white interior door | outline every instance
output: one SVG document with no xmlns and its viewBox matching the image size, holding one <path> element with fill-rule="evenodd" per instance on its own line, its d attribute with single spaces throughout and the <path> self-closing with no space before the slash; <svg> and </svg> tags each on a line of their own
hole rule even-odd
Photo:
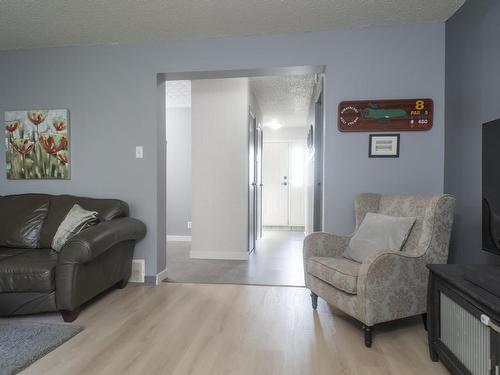
<svg viewBox="0 0 500 375">
<path fill-rule="evenodd" d="M 265 142 L 263 150 L 263 226 L 289 226 L 289 145 L 287 142 Z"/>
</svg>

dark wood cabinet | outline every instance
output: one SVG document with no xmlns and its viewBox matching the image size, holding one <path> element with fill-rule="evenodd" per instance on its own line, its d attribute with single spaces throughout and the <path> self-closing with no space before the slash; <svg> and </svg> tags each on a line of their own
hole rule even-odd
<svg viewBox="0 0 500 375">
<path fill-rule="evenodd" d="M 429 265 L 430 273 L 429 280 L 427 325 L 430 356 L 433 361 L 440 361 L 454 374 L 491 375 L 500 375 L 500 298 L 477 286 L 465 278 L 465 266 L 459 265 Z M 477 272 L 481 272 L 481 266 L 476 266 Z"/>
</svg>

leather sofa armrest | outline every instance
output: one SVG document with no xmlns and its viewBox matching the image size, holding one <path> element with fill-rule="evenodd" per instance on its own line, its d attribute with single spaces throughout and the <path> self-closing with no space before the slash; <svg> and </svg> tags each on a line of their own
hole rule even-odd
<svg viewBox="0 0 500 375">
<path fill-rule="evenodd" d="M 80 233 L 71 238 L 63 247 L 61 250 L 58 262 L 59 264 L 70 263 L 85 263 L 89 262 L 113 246 L 120 242 L 130 240 L 139 240 L 145 237 L 146 231 L 145 225 L 139 220 L 128 217 L 103 222 Z"/>
</svg>

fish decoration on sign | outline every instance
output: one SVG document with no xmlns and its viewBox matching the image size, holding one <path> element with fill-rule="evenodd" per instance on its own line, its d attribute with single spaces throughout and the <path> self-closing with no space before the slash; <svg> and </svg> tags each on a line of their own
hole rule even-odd
<svg viewBox="0 0 500 375">
<path fill-rule="evenodd" d="M 384 131 L 421 131 L 430 130 L 433 125 L 433 101 L 430 99 L 410 99 L 406 100 L 376 100 L 354 101 L 344 101 L 339 104 L 338 113 L 338 129 L 343 132 Z"/>
</svg>

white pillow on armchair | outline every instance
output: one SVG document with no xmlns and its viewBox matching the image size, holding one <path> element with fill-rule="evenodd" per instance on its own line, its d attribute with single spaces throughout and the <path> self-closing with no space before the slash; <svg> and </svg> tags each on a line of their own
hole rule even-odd
<svg viewBox="0 0 500 375">
<path fill-rule="evenodd" d="M 344 257 L 355 261 L 361 263 L 373 253 L 383 250 L 400 251 L 407 239 L 416 220 L 416 217 L 395 217 L 381 214 L 371 213 L 367 213 L 358 229 L 351 239 L 348 246 L 343 255 Z"/>
</svg>

